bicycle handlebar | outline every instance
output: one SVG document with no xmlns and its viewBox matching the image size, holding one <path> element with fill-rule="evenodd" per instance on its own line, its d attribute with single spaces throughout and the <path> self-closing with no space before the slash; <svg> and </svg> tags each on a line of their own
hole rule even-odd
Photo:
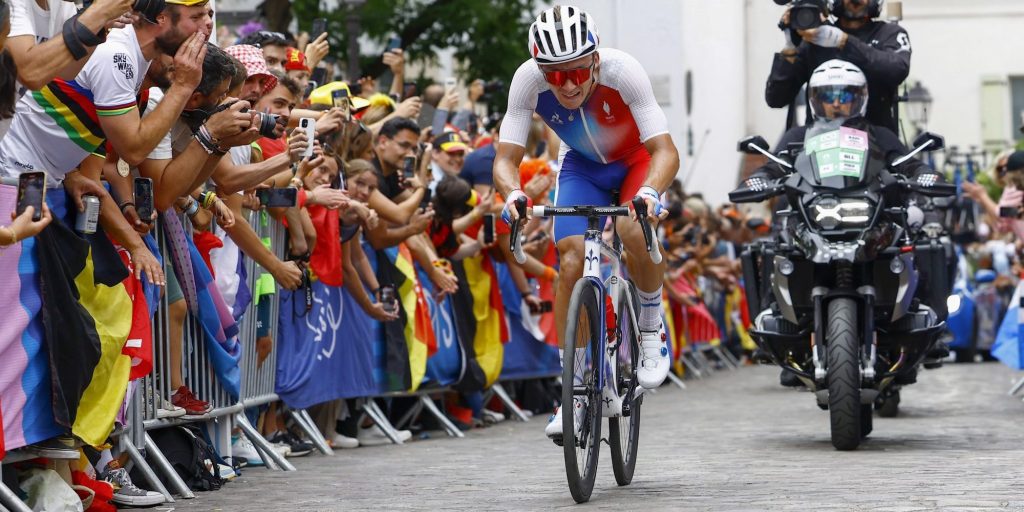
<svg viewBox="0 0 1024 512">
<path fill-rule="evenodd" d="M 517 262 L 521 264 L 525 263 L 526 257 L 519 235 L 522 224 L 526 219 L 526 213 L 540 217 L 569 216 L 581 216 L 585 217 L 598 216 L 605 216 L 620 217 L 629 215 L 629 208 L 625 206 L 571 206 L 565 207 L 535 206 L 531 208 L 526 207 L 527 201 L 525 197 L 516 200 L 515 206 L 519 214 L 519 219 L 512 224 L 510 240 L 512 252 Z M 642 198 L 634 198 L 633 205 L 644 236 L 647 251 L 655 264 L 660 264 L 663 258 L 653 228 L 647 220 L 647 204 Z"/>
</svg>

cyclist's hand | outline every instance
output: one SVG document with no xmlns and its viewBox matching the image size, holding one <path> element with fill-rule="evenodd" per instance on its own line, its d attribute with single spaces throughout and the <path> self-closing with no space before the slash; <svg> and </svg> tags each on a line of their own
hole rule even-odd
<svg viewBox="0 0 1024 512">
<path fill-rule="evenodd" d="M 647 218 L 648 222 L 652 223 L 656 220 L 664 219 L 668 215 L 668 211 L 662 206 L 658 192 L 653 187 L 647 186 L 643 186 L 638 191 L 635 197 L 643 199 L 647 207 Z M 637 221 L 636 212 L 631 209 L 631 219 Z"/>
<path fill-rule="evenodd" d="M 506 200 L 501 217 L 504 222 L 509 226 L 519 219 L 519 213 L 515 206 L 515 202 L 519 197 L 527 197 L 527 208 L 532 207 L 532 202 L 528 196 L 523 191 L 516 189 L 511 192 Z M 529 212 L 528 210 L 526 218 L 529 219 Z"/>
</svg>

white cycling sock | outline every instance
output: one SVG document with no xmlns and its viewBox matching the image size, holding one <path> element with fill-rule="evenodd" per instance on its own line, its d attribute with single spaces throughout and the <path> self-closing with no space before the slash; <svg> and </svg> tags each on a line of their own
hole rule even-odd
<svg viewBox="0 0 1024 512">
<path fill-rule="evenodd" d="M 661 325 L 661 314 L 662 286 L 659 286 L 657 290 L 653 292 L 647 292 L 637 289 L 638 294 L 640 301 L 640 313 L 638 321 L 639 327 L 641 331 L 657 331 Z"/>
</svg>

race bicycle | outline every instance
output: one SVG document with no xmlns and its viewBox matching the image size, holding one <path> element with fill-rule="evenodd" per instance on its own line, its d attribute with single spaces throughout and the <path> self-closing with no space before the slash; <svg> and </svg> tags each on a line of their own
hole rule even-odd
<svg viewBox="0 0 1024 512">
<path fill-rule="evenodd" d="M 536 217 L 574 216 L 587 217 L 588 227 L 584 235 L 585 268 L 583 276 L 575 284 L 570 300 L 563 346 L 562 405 L 571 409 L 562 415 L 562 444 L 570 493 L 578 504 L 588 501 L 592 493 L 598 462 L 600 441 L 605 440 L 611 449 L 613 471 L 618 485 L 625 486 L 632 480 L 636 463 L 643 389 L 639 386 L 635 369 L 639 366 L 640 332 L 638 327 L 639 299 L 634 283 L 622 275 L 622 244 L 614 230 L 611 245 L 602 239 L 602 219 L 630 215 L 628 206 L 572 206 L 564 207 L 534 206 L 529 212 Z M 656 239 L 647 218 L 646 202 L 636 197 L 632 202 L 643 231 L 647 250 L 655 263 L 660 263 L 661 256 Z M 515 205 L 520 217 L 511 227 L 511 249 L 517 261 L 525 262 L 520 234 L 527 211 L 526 198 L 521 198 Z M 608 417 L 608 438 L 601 438 L 601 417 Z"/>
</svg>

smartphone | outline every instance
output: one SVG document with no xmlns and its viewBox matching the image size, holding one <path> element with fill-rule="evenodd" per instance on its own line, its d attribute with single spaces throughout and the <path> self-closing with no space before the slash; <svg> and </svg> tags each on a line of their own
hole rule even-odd
<svg viewBox="0 0 1024 512">
<path fill-rule="evenodd" d="M 310 42 L 314 41 L 322 34 L 326 32 L 327 26 L 327 22 L 326 18 L 315 18 L 312 23 L 310 35 Z"/>
<path fill-rule="evenodd" d="M 326 69 L 318 66 L 314 68 L 311 74 L 310 82 L 320 85 L 321 84 L 325 84 L 327 81 L 326 73 Z"/>
<path fill-rule="evenodd" d="M 153 183 L 152 179 L 143 177 L 135 177 L 133 185 L 135 209 L 141 221 L 148 224 L 152 222 L 152 216 L 154 211 L 153 194 Z"/>
<path fill-rule="evenodd" d="M 403 173 L 405 179 L 412 179 L 415 175 L 416 156 L 408 156 L 404 158 L 403 167 Z"/>
<path fill-rule="evenodd" d="M 350 107 L 351 105 L 349 97 L 349 91 L 345 89 L 339 89 L 332 91 L 332 102 L 333 106 L 342 110 L 343 116 L 347 121 L 351 121 L 351 111 Z"/>
<path fill-rule="evenodd" d="M 294 207 L 297 202 L 297 189 L 289 187 L 285 188 L 256 189 L 256 196 L 262 206 L 269 207 Z"/>
<path fill-rule="evenodd" d="M 483 219 L 484 237 L 484 244 L 489 245 L 494 243 L 495 239 L 495 214 L 489 213 L 484 215 Z"/>
<path fill-rule="evenodd" d="M 394 36 L 389 39 L 385 52 L 389 52 L 401 48 L 402 42 L 401 38 L 398 36 Z"/>
<path fill-rule="evenodd" d="M 999 208 L 999 217 L 1004 218 L 1015 218 L 1019 217 L 1020 213 L 1020 207 L 1010 206 L 1004 206 Z"/>
<path fill-rule="evenodd" d="M 415 82 L 405 82 L 403 90 L 403 99 L 407 99 L 411 97 L 417 96 L 418 92 L 417 87 Z"/>
<path fill-rule="evenodd" d="M 315 130 L 315 120 L 308 118 L 300 118 L 299 123 L 299 128 L 305 131 L 309 143 L 303 155 L 307 159 L 313 156 L 314 143 L 316 135 Z"/>
<path fill-rule="evenodd" d="M 19 180 L 17 196 L 16 214 L 20 215 L 26 210 L 27 206 L 34 206 L 33 221 L 39 221 L 42 217 L 42 205 L 45 200 L 46 186 L 46 182 L 45 173 L 41 171 L 25 172 L 19 175 Z"/>
<path fill-rule="evenodd" d="M 380 288 L 380 296 L 379 301 L 382 305 L 385 311 L 389 313 L 393 313 L 397 311 L 397 305 L 395 291 L 395 287 L 392 285 L 385 285 Z"/>
<path fill-rule="evenodd" d="M 446 94 L 454 90 L 457 84 L 457 81 L 455 77 L 449 77 L 445 79 L 445 83 L 444 85 Z"/>
<path fill-rule="evenodd" d="M 548 313 L 553 311 L 553 305 L 552 301 L 542 301 L 541 303 L 540 312 L 543 313 Z"/>
</svg>

